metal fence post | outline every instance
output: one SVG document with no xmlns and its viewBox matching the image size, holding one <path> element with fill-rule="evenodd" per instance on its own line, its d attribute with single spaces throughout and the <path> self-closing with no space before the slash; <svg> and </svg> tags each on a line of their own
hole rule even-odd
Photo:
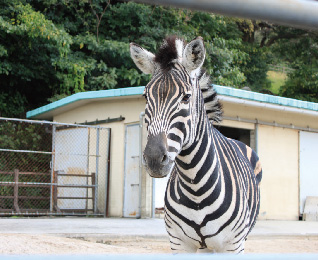
<svg viewBox="0 0 318 260">
<path fill-rule="evenodd" d="M 96 169 L 95 182 L 96 180 L 95 187 L 94 205 L 94 214 L 98 213 L 97 212 L 98 194 L 98 183 L 99 165 L 99 151 L 100 133 L 100 127 L 99 127 L 95 130 L 97 131 L 96 140 Z"/>
<path fill-rule="evenodd" d="M 55 137 L 56 125 L 52 125 L 52 148 L 51 165 L 50 163 L 51 171 L 51 179 L 50 196 L 50 212 L 53 212 L 53 195 L 54 189 L 53 191 L 54 174 L 55 155 Z"/>
<path fill-rule="evenodd" d="M 318 20 L 317 11 L 318 5 L 317 1 L 290 0 L 286 2 L 285 0 L 222 0 L 155 0 L 157 1 L 149 0 L 133 0 L 137 2 L 152 4 L 172 6 L 179 8 L 185 8 L 189 9 L 215 13 L 225 15 L 250 19 L 263 20 L 278 24 L 317 31 L 318 26 Z"/>
<path fill-rule="evenodd" d="M 18 188 L 19 176 L 19 171 L 20 170 L 16 169 L 14 171 L 14 183 L 15 181 L 14 188 L 14 209 L 18 214 L 20 211 L 18 203 L 18 196 L 19 198 L 18 192 L 18 190 L 19 186 Z"/>
</svg>

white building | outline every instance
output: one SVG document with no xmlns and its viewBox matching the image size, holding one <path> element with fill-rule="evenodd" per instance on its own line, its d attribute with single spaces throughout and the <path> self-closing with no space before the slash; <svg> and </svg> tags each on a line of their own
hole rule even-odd
<svg viewBox="0 0 318 260">
<path fill-rule="evenodd" d="M 224 120 L 218 127 L 226 136 L 238 139 L 250 145 L 259 155 L 263 168 L 263 179 L 261 185 L 261 198 L 260 219 L 270 219 L 297 220 L 302 214 L 306 196 L 318 196 L 318 162 L 317 158 L 318 150 L 318 104 L 252 92 L 226 87 L 214 86 L 223 104 L 224 114 Z M 102 126 L 110 127 L 112 131 L 109 202 L 109 215 L 116 217 L 147 217 L 151 216 L 153 198 L 157 197 L 157 201 L 162 200 L 164 186 L 158 182 L 154 194 L 152 187 L 152 180 L 140 166 L 139 154 L 144 143 L 144 135 L 140 135 L 142 116 L 145 106 L 145 101 L 142 95 L 144 87 L 128 88 L 78 93 L 34 110 L 27 113 L 27 117 L 31 119 L 42 119 L 68 123 L 78 123 L 109 119 L 113 119 L 112 122 L 102 124 Z"/>
</svg>

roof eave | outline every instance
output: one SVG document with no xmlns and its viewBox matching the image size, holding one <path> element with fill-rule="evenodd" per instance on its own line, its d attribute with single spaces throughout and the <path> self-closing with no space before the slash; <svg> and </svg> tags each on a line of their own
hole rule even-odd
<svg viewBox="0 0 318 260">
<path fill-rule="evenodd" d="M 309 102 L 265 94 L 222 86 L 214 85 L 214 87 L 219 96 L 220 100 L 243 104 L 246 106 L 261 106 L 265 108 L 295 113 L 308 114 L 316 116 L 318 115 L 318 103 Z M 142 95 L 144 88 L 143 86 L 139 87 L 134 87 L 118 89 L 95 91 L 83 92 L 75 94 L 52 103 L 27 112 L 27 118 L 32 119 L 39 119 L 52 120 L 55 115 L 62 113 L 67 110 L 72 109 L 85 104 L 92 100 L 97 101 L 106 99 L 119 98 L 125 97 L 126 98 Z"/>
<path fill-rule="evenodd" d="M 106 90 L 96 91 L 83 92 L 77 93 L 62 99 L 49 104 L 27 112 L 25 116 L 29 119 L 41 119 L 52 120 L 53 116 L 65 110 L 66 106 L 69 106 L 77 102 L 77 106 L 87 103 L 91 100 L 97 101 L 100 100 L 112 98 L 116 98 L 134 96 L 143 94 L 144 88 L 143 86 L 140 87 L 136 87 L 117 89 Z"/>
</svg>

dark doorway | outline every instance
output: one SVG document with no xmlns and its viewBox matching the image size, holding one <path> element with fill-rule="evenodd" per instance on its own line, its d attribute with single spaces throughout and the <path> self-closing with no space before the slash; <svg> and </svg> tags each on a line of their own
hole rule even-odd
<svg viewBox="0 0 318 260">
<path fill-rule="evenodd" d="M 249 146 L 253 149 L 255 149 L 255 131 L 253 130 L 237 128 L 221 126 L 213 126 L 217 129 L 225 136 L 229 138 L 234 139 L 240 141 L 245 144 Z"/>
</svg>

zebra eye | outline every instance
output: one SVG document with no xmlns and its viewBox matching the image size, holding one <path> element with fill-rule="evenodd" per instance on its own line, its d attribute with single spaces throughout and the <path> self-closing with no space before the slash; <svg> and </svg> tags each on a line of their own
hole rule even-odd
<svg viewBox="0 0 318 260">
<path fill-rule="evenodd" d="M 183 103 L 188 103 L 190 100 L 191 95 L 190 94 L 186 94 L 186 96 L 185 94 L 182 100 Z"/>
</svg>

